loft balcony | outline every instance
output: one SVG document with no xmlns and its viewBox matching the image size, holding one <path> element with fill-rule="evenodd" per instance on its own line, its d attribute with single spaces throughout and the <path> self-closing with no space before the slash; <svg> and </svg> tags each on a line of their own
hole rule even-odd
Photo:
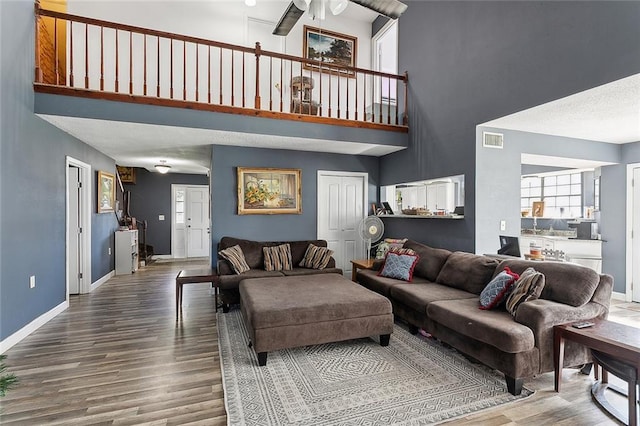
<svg viewBox="0 0 640 426">
<path fill-rule="evenodd" d="M 314 60 L 262 50 L 260 44 L 248 47 L 94 19 L 42 9 L 36 4 L 34 106 L 35 113 L 68 132 L 76 120 L 91 119 L 192 128 L 225 132 L 301 139 L 301 149 L 380 156 L 406 148 L 408 141 L 407 92 L 408 76 L 383 73 L 360 68 L 338 65 L 330 58 Z"/>
</svg>

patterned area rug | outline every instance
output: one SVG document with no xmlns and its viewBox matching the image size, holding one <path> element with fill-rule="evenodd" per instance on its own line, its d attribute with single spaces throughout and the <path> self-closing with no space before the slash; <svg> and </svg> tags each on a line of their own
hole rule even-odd
<svg viewBox="0 0 640 426">
<path fill-rule="evenodd" d="M 481 365 L 473 364 L 453 350 L 447 349 L 432 340 L 412 335 L 396 324 L 388 347 L 381 347 L 375 337 L 270 352 L 266 367 L 258 367 L 255 352 L 248 345 L 249 340 L 240 311 L 235 310 L 225 314 L 219 313 L 217 317 L 224 390 L 229 425 L 350 425 L 433 424 L 523 398 L 534 393 L 526 389 L 517 397 L 508 393 L 504 379 L 501 375 Z"/>
</svg>

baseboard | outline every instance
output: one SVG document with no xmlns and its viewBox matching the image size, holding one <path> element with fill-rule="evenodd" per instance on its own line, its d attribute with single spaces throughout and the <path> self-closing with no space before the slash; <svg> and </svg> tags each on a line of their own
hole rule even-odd
<svg viewBox="0 0 640 426">
<path fill-rule="evenodd" d="M 90 292 L 92 292 L 93 291 L 106 282 L 112 277 L 115 276 L 115 270 L 113 270 L 90 285 Z"/>
<path fill-rule="evenodd" d="M 625 301 L 627 301 L 627 298 L 625 293 L 616 292 L 612 292 L 612 297 L 610 297 L 614 300 Z"/>
<path fill-rule="evenodd" d="M 29 335 L 48 322 L 69 307 L 69 302 L 66 300 L 49 311 L 41 315 L 19 330 L 0 342 L 0 354 L 2 354 L 21 341 Z"/>
<path fill-rule="evenodd" d="M 152 255 L 151 259 L 152 258 L 154 260 L 160 260 L 160 259 L 164 260 L 169 259 L 173 259 L 173 255 Z"/>
</svg>

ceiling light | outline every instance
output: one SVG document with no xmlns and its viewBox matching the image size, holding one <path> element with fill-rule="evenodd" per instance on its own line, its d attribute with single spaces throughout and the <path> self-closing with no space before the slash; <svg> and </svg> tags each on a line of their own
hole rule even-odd
<svg viewBox="0 0 640 426">
<path fill-rule="evenodd" d="M 160 160 L 160 163 L 162 164 L 158 164 L 154 166 L 159 173 L 164 174 L 168 173 L 170 171 L 171 167 L 168 165 L 167 165 L 165 160 Z"/>
<path fill-rule="evenodd" d="M 346 8 L 349 2 L 348 0 L 329 0 L 329 7 L 333 15 L 337 15 L 343 12 Z"/>
<path fill-rule="evenodd" d="M 255 6 L 256 4 L 256 0 L 245 0 L 245 5 L 251 7 Z"/>
</svg>

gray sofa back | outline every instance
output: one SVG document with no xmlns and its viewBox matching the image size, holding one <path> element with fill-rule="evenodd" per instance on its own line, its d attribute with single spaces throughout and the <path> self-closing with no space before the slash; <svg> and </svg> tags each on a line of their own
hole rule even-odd
<svg viewBox="0 0 640 426">
<path fill-rule="evenodd" d="M 252 269 L 264 269 L 264 256 L 262 248 L 280 245 L 286 243 L 290 245 L 292 258 L 292 262 L 295 268 L 301 262 L 310 243 L 320 247 L 327 247 L 327 242 L 324 240 L 309 240 L 297 241 L 275 242 L 263 242 L 248 240 L 224 236 L 218 244 L 218 252 L 232 246 L 239 245 L 242 250 L 248 265 Z M 229 263 L 218 255 L 218 268 L 220 275 L 234 274 Z M 332 258 L 326 268 L 331 268 L 335 267 L 335 259 Z"/>
<path fill-rule="evenodd" d="M 412 249 L 418 254 L 419 258 L 418 264 L 414 267 L 414 275 L 417 275 L 427 279 L 430 281 L 435 282 L 443 266 L 452 252 L 448 250 L 430 247 L 412 240 L 407 240 L 403 245 L 404 248 Z"/>
<path fill-rule="evenodd" d="M 547 261 L 542 262 L 538 261 L 529 261 L 517 259 L 502 261 L 496 270 L 496 275 L 506 267 L 519 274 L 523 272 L 526 268 L 531 267 L 545 275 L 545 285 L 540 298 L 554 301 L 576 307 L 582 306 L 591 300 L 602 279 L 611 279 L 603 275 L 600 275 L 593 270 L 577 264 Z M 572 283 L 572 285 L 567 285 L 567 283 Z"/>
<path fill-rule="evenodd" d="M 467 291 L 468 292 L 479 295 L 488 283 L 490 282 L 499 263 L 497 259 L 465 252 L 453 252 L 447 259 L 436 279 L 437 283 Z"/>
</svg>

